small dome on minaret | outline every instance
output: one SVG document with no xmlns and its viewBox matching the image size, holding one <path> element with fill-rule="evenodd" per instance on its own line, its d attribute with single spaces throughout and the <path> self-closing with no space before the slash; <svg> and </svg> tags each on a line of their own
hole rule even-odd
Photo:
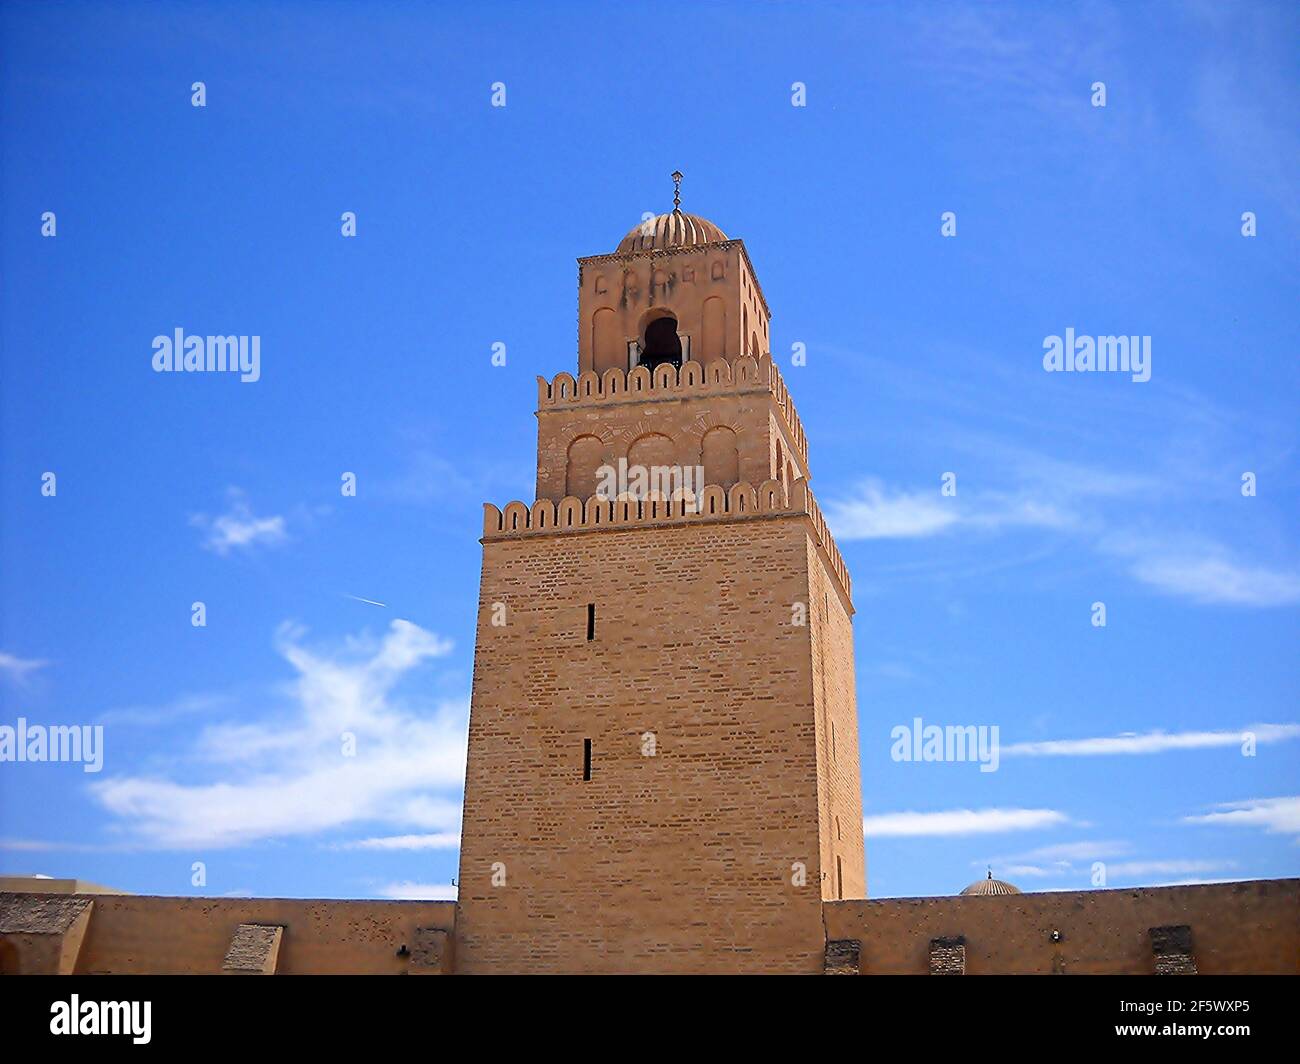
<svg viewBox="0 0 1300 1064">
<path fill-rule="evenodd" d="M 699 216 L 675 210 L 667 214 L 662 214 L 637 225 L 621 240 L 615 252 L 621 254 L 640 251 L 697 245 L 728 240 L 726 234 L 714 223 Z"/>
<path fill-rule="evenodd" d="M 963 896 L 990 895 L 1009 895 L 1023 893 L 1020 889 L 1009 883 L 993 878 L 990 868 L 985 880 L 978 880 L 965 888 L 959 893 Z"/>
<path fill-rule="evenodd" d="M 675 184 L 674 209 L 669 213 L 649 218 L 635 226 L 620 242 L 616 250 L 619 254 L 697 245 L 728 240 L 727 236 L 717 225 L 702 217 L 680 211 L 680 184 L 682 177 L 681 171 L 675 171 L 672 176 Z"/>
</svg>

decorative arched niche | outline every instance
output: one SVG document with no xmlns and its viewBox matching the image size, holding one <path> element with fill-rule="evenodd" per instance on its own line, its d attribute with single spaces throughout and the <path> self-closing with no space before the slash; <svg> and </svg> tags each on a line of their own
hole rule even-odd
<svg viewBox="0 0 1300 1064">
<path fill-rule="evenodd" d="M 627 458 L 628 467 L 643 466 L 647 468 L 673 466 L 677 464 L 676 449 L 674 441 L 667 435 L 656 433 L 647 433 L 637 438 L 629 447 Z"/>
<path fill-rule="evenodd" d="M 740 480 L 739 471 L 738 439 L 736 432 L 728 426 L 714 426 L 703 435 L 701 446 L 701 464 L 704 468 L 705 483 L 709 485 L 720 485 L 728 488 Z"/>
<path fill-rule="evenodd" d="M 725 356 L 726 328 L 726 315 L 724 300 L 718 296 L 711 296 L 705 300 L 703 306 L 700 345 L 700 351 L 692 356 L 705 362 Z"/>
<path fill-rule="evenodd" d="M 594 371 L 601 373 L 611 368 L 626 369 L 626 342 L 619 332 L 617 316 L 613 309 L 605 307 L 597 309 L 593 314 L 591 321 L 591 347 Z"/>
<path fill-rule="evenodd" d="M 603 463 L 604 455 L 604 446 L 601 440 L 593 435 L 582 435 L 575 438 L 568 447 L 566 464 L 565 495 L 585 499 L 595 495 L 598 481 L 597 471 Z"/>
</svg>

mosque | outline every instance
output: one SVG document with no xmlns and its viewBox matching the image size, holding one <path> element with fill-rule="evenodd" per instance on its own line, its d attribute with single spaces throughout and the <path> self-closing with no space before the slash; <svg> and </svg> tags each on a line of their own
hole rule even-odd
<svg viewBox="0 0 1300 1064">
<path fill-rule="evenodd" d="M 680 173 L 672 210 L 634 226 L 609 251 L 579 258 L 577 359 L 538 382 L 536 481 L 533 499 L 485 506 L 457 901 L 429 902 L 142 897 L 38 881 L 0 891 L 0 971 L 52 973 L 720 973 L 859 974 L 1298 973 L 1300 879 L 1026 894 L 989 874 L 953 897 L 870 899 L 864 850 L 850 575 L 814 496 L 810 440 L 770 348 L 770 309 L 745 242 L 680 207 Z M 611 495 L 598 489 L 604 470 L 702 468 L 701 485 Z"/>
</svg>

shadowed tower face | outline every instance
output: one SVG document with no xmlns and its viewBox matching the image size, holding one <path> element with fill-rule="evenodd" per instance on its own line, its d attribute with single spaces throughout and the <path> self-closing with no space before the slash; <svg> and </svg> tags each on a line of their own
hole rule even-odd
<svg viewBox="0 0 1300 1064">
<path fill-rule="evenodd" d="M 767 353 L 768 312 L 743 244 L 706 220 L 676 210 L 635 227 L 613 253 L 579 259 L 580 317 L 578 372 L 539 381 L 537 502 L 487 506 L 469 737 L 456 933 L 456 969 L 465 972 L 816 972 L 823 964 L 822 900 L 866 896 L 848 575 L 808 487 L 807 443 L 787 388 Z M 685 499 L 622 485 L 598 495 L 618 468 L 699 468 L 706 486 Z"/>
</svg>

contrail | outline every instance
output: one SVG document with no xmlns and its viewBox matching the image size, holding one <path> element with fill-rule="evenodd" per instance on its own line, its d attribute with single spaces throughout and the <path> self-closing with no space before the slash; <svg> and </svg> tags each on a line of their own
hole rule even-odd
<svg viewBox="0 0 1300 1064">
<path fill-rule="evenodd" d="M 373 600 L 368 599 L 345 593 L 345 597 L 351 598 L 356 601 L 384 608 L 387 608 L 387 604 Z"/>
</svg>

